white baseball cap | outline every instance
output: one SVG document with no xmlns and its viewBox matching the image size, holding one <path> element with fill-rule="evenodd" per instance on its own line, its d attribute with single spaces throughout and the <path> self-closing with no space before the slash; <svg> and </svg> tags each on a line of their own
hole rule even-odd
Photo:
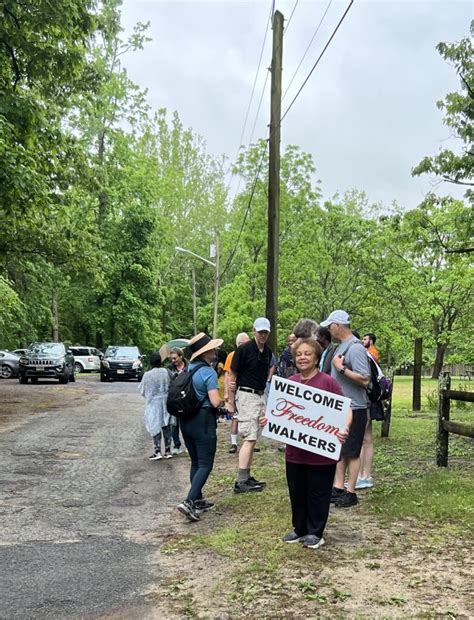
<svg viewBox="0 0 474 620">
<path fill-rule="evenodd" d="M 347 325 L 351 323 L 349 314 L 343 310 L 336 310 L 332 312 L 325 321 L 322 321 L 320 325 L 324 327 L 329 327 L 333 323 L 334 323 Z"/>
<path fill-rule="evenodd" d="M 270 322 L 268 319 L 264 317 L 260 317 L 255 320 L 253 326 L 254 330 L 258 332 L 261 331 L 266 331 L 270 332 L 271 331 L 270 326 Z"/>
</svg>

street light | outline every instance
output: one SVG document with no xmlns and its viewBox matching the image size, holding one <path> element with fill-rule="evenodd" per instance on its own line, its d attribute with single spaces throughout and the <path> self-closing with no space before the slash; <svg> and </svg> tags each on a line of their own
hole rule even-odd
<svg viewBox="0 0 474 620">
<path fill-rule="evenodd" d="M 199 255 L 194 252 L 184 248 L 176 246 L 175 251 L 189 254 L 210 265 L 215 268 L 214 289 L 214 303 L 213 326 L 213 330 L 212 337 L 215 338 L 217 334 L 218 297 L 219 289 L 219 252 L 218 239 L 216 236 L 215 253 L 216 261 L 215 263 Z M 194 266 L 192 273 L 193 277 L 193 310 L 194 328 L 196 332 L 196 304 L 195 279 Z"/>
</svg>

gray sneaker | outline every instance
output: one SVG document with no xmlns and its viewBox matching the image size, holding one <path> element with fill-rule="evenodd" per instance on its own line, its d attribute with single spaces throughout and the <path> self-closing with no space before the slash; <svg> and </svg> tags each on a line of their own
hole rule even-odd
<svg viewBox="0 0 474 620">
<path fill-rule="evenodd" d="M 264 487 L 250 482 L 248 479 L 247 481 L 239 482 L 237 481 L 234 486 L 234 492 L 237 493 L 260 492 L 262 491 Z"/>
<path fill-rule="evenodd" d="M 301 541 L 304 547 L 312 549 L 317 549 L 324 545 L 325 543 L 324 538 L 320 538 L 314 535 L 306 535 Z"/>
<path fill-rule="evenodd" d="M 189 521 L 196 521 L 200 520 L 199 515 L 195 508 L 194 503 L 186 499 L 182 503 L 178 505 L 177 510 L 186 517 Z"/>
<path fill-rule="evenodd" d="M 285 535 L 282 539 L 283 542 L 288 543 L 293 543 L 302 541 L 305 538 L 300 536 L 294 531 L 292 531 Z"/>
</svg>

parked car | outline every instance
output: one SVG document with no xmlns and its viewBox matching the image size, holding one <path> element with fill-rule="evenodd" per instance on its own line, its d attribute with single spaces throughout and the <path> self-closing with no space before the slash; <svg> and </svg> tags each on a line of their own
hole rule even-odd
<svg viewBox="0 0 474 620">
<path fill-rule="evenodd" d="M 83 372 L 94 372 L 100 370 L 100 352 L 94 347 L 74 345 L 70 347 L 72 353 L 75 361 L 74 365 L 76 374 Z"/>
<path fill-rule="evenodd" d="M 115 379 L 136 379 L 140 382 L 143 375 L 143 358 L 137 346 L 118 346 L 114 345 L 107 348 L 104 357 L 101 361 L 100 380 L 103 382 Z"/>
<path fill-rule="evenodd" d="M 13 352 L 2 350 L 0 353 L 0 378 L 8 379 L 18 376 L 19 368 L 19 363 L 20 357 Z"/>
<path fill-rule="evenodd" d="M 18 357 L 24 356 L 27 350 L 28 349 L 17 349 L 11 352 L 18 356 L 20 356 Z"/>
<path fill-rule="evenodd" d="M 24 356 L 19 359 L 19 383 L 26 384 L 30 378 L 32 383 L 37 383 L 39 378 L 49 378 L 58 379 L 59 383 L 66 384 L 70 381 L 75 382 L 74 358 L 71 352 L 63 343 L 53 342 L 35 342 L 29 346 Z"/>
</svg>

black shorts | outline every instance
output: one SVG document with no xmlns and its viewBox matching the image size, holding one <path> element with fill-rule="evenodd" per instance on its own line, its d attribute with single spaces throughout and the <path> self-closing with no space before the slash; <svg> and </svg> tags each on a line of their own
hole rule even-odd
<svg viewBox="0 0 474 620">
<path fill-rule="evenodd" d="M 353 418 L 348 437 L 346 441 L 342 446 L 341 451 L 341 457 L 358 458 L 360 454 L 368 418 L 366 408 L 362 409 L 353 409 Z"/>
</svg>

